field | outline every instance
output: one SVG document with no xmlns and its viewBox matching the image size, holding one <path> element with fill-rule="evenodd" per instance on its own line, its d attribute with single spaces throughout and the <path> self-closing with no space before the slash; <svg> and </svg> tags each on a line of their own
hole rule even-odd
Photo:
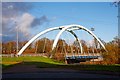
<svg viewBox="0 0 120 80">
<path fill-rule="evenodd" d="M 59 62 L 55 60 L 48 58 L 38 56 L 36 57 L 28 56 L 30 57 L 26 56 L 28 57 L 2 57 L 2 68 L 4 69 L 14 66 L 18 64 L 27 65 L 36 65 L 37 68 L 64 68 L 71 69 L 80 70 L 95 71 L 108 71 L 112 72 L 110 71 L 115 72 L 120 72 L 120 64 L 108 65 L 94 65 L 90 64 L 92 65 L 78 64 L 66 64 L 62 62 Z"/>
</svg>

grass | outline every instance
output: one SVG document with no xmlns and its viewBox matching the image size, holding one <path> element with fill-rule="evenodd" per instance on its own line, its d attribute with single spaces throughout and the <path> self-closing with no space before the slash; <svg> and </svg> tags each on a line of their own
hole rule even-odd
<svg viewBox="0 0 120 80">
<path fill-rule="evenodd" d="M 57 65 L 57 64 L 63 64 L 64 63 L 59 62 L 49 58 L 41 57 L 40 56 L 34 56 L 35 57 L 27 56 L 27 57 L 25 56 L 25 57 L 21 56 L 20 57 L 2 57 L 2 67 L 5 68 L 15 65 L 15 64 L 22 63 L 24 62 L 24 64 L 35 64 L 35 65 L 41 65 L 41 66 L 49 66 L 49 65 L 45 65 L 41 63 L 48 63 L 48 64 L 54 65 L 54 64 Z M 30 63 L 27 63 L 27 62 L 30 62 Z M 37 64 L 35 62 L 37 62 Z M 26 62 L 26 63 L 25 62 Z"/>
<path fill-rule="evenodd" d="M 85 65 L 82 64 L 78 65 L 72 64 L 68 65 L 54 60 L 49 58 L 41 57 L 37 56 L 39 57 L 30 57 L 26 56 L 28 57 L 3 57 L 2 60 L 2 65 L 3 69 L 10 67 L 11 67 L 18 64 L 19 63 L 25 63 L 21 65 L 35 65 L 39 68 L 64 68 L 71 69 L 80 70 L 95 71 L 109 71 L 116 72 L 120 72 L 120 64 L 117 64 L 113 65 L 115 64 L 111 65 L 87 65 L 83 64 Z"/>
<path fill-rule="evenodd" d="M 112 65 L 94 65 L 90 64 L 92 65 L 68 65 L 69 67 L 77 70 L 81 70 L 94 71 L 109 71 L 116 72 L 120 72 L 120 66 Z"/>
<path fill-rule="evenodd" d="M 38 56 L 33 57 L 29 56 L 26 57 L 4 57 L 2 58 L 2 62 L 24 62 L 22 61 L 26 62 L 28 61 L 31 62 L 29 61 L 34 62 L 36 61 L 37 62 L 43 62 L 55 64 L 59 64 L 61 63 L 52 59 Z"/>
</svg>

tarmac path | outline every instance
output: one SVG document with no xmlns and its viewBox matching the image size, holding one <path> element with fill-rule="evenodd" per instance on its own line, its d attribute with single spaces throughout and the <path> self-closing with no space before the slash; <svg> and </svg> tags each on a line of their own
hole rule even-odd
<svg viewBox="0 0 120 80">
<path fill-rule="evenodd" d="M 119 79 L 120 77 L 119 75 L 108 75 L 108 73 L 102 72 L 92 71 L 94 72 L 86 71 L 80 71 L 68 69 L 52 68 L 38 68 L 34 65 L 15 65 L 15 66 L 5 69 L 1 72 L 3 72 L 2 75 L 2 79 L 11 78 L 112 78 Z"/>
</svg>

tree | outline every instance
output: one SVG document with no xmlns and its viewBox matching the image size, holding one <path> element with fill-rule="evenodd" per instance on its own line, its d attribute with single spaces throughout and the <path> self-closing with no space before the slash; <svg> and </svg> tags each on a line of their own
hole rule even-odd
<svg viewBox="0 0 120 80">
<path fill-rule="evenodd" d="M 67 42 L 66 44 L 65 40 L 61 39 L 59 39 L 57 45 L 57 47 L 53 50 L 52 54 L 54 59 L 58 60 L 59 61 L 64 61 L 64 55 L 66 54 L 67 50 L 66 51 L 67 47 Z"/>
<path fill-rule="evenodd" d="M 86 41 L 82 40 L 81 39 L 82 48 L 83 46 L 83 51 L 84 53 L 88 53 L 88 49 Z"/>
<path fill-rule="evenodd" d="M 35 45 L 36 51 L 36 53 L 45 53 L 50 52 L 52 48 L 52 44 L 53 42 L 47 38 L 43 38 L 41 39 L 37 41 L 36 41 Z"/>
<path fill-rule="evenodd" d="M 2 42 L 0 42 L 0 54 L 2 54 Z"/>
<path fill-rule="evenodd" d="M 37 53 L 43 53 L 44 41 L 42 40 L 38 40 L 36 43 Z"/>
<path fill-rule="evenodd" d="M 35 50 L 32 46 L 32 44 L 30 44 L 25 50 L 23 53 L 25 53 L 29 54 L 30 53 L 34 53 L 35 51 Z M 19 51 L 25 44 L 29 41 L 21 41 L 23 42 L 19 42 Z"/>
<path fill-rule="evenodd" d="M 52 47 L 53 41 L 52 41 L 47 38 L 46 37 L 44 41 L 46 41 L 44 44 L 44 48 L 45 46 L 44 50 L 47 54 L 48 53 L 52 50 Z"/>
<path fill-rule="evenodd" d="M 79 43 L 76 39 L 73 43 L 72 48 L 73 46 L 73 51 L 74 53 L 78 53 L 81 52 Z"/>
<path fill-rule="evenodd" d="M 120 48 L 118 44 L 120 43 L 119 40 L 119 38 L 117 37 L 115 37 L 114 40 L 111 41 L 106 44 L 105 46 L 108 52 L 105 52 L 101 55 L 103 55 L 104 61 L 106 64 L 119 64 L 120 62 L 120 53 L 119 55 Z"/>
<path fill-rule="evenodd" d="M 12 41 L 10 41 L 6 43 L 2 43 L 2 53 L 7 54 L 5 53 L 11 54 L 12 53 L 16 53 L 16 42 Z"/>
</svg>

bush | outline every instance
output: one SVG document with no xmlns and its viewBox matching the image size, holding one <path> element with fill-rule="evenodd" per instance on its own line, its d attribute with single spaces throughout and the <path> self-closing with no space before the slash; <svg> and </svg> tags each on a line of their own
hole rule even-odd
<svg viewBox="0 0 120 80">
<path fill-rule="evenodd" d="M 54 54 L 54 57 L 52 57 L 58 61 L 65 61 L 64 54 L 58 53 Z"/>
<path fill-rule="evenodd" d="M 117 45 L 113 44 L 107 44 L 106 47 L 108 51 L 109 52 L 106 52 L 102 53 L 104 61 L 104 64 L 119 64 L 120 63 L 119 58 L 119 54 L 118 49 L 119 49 Z"/>
</svg>

